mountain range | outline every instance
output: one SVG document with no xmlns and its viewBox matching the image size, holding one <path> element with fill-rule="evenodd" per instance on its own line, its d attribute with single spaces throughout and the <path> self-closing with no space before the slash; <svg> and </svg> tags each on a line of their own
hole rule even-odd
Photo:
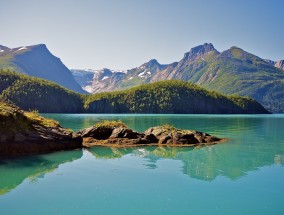
<svg viewBox="0 0 284 215">
<path fill-rule="evenodd" d="M 32 76 L 49 80 L 76 92 L 83 93 L 93 93 L 106 92 L 126 89 L 140 85 L 166 80 L 181 80 L 190 82 L 201 86 L 208 90 L 213 90 L 226 95 L 237 94 L 241 96 L 248 96 L 253 98 L 263 105 L 269 112 L 279 113 L 284 112 L 284 60 L 276 61 L 264 59 L 249 53 L 236 46 L 222 52 L 217 51 L 211 43 L 205 43 L 205 44 L 192 48 L 189 52 L 185 53 L 182 59 L 177 62 L 169 64 L 160 64 L 155 58 L 138 67 L 123 71 L 119 70 L 113 70 L 105 68 L 100 70 L 70 70 L 62 63 L 60 59 L 51 54 L 46 45 L 42 44 L 30 46 L 24 46 L 12 49 L 5 46 L 0 46 L 0 69 L 8 69 Z"/>
<path fill-rule="evenodd" d="M 75 80 L 70 71 L 61 61 L 60 59 L 56 57 L 52 54 L 50 52 L 44 44 L 38 44 L 40 45 L 26 46 L 15 48 L 10 48 L 0 45 L 0 69 L 8 69 L 32 76 L 42 78 L 56 83 L 76 92 L 82 93 L 86 93 L 81 87 Z"/>
<path fill-rule="evenodd" d="M 236 46 L 222 52 L 217 51 L 211 43 L 205 43 L 205 44 L 192 48 L 189 52 L 185 53 L 183 58 L 180 61 L 169 64 L 160 64 L 155 58 L 138 67 L 123 71 L 117 71 L 105 68 L 101 70 L 71 70 L 77 82 L 81 85 L 83 89 L 91 93 L 95 93 L 125 89 L 135 86 L 165 80 L 170 80 L 174 79 L 188 81 L 201 86 L 209 90 L 213 90 L 228 95 L 235 94 L 252 97 L 262 104 L 268 110 L 274 112 L 284 112 L 284 60 L 275 61 L 264 59 L 249 53 Z"/>
</svg>

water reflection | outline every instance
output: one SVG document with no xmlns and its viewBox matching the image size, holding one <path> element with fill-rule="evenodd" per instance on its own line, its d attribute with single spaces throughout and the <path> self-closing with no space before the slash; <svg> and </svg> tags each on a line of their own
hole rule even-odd
<svg viewBox="0 0 284 215">
<path fill-rule="evenodd" d="M 158 168 L 157 161 L 161 159 L 169 159 L 181 161 L 183 165 L 181 171 L 192 178 L 208 181 L 212 181 L 219 176 L 224 176 L 232 180 L 236 180 L 244 176 L 251 171 L 255 171 L 261 167 L 273 165 L 284 165 L 284 154 L 279 154 L 279 147 L 270 146 L 269 150 L 264 150 L 264 148 L 258 145 L 245 145 L 231 142 L 231 143 L 217 145 L 198 148 L 179 147 L 175 148 L 159 147 L 128 148 L 124 149 L 100 147 L 95 147 L 88 150 L 98 159 L 108 159 L 121 158 L 126 155 L 132 155 L 144 158 L 145 166 L 150 169 L 154 169 Z"/>
<path fill-rule="evenodd" d="M 0 159 L 0 171 L 1 175 L 0 180 L 0 196 L 10 191 L 19 185 L 27 178 L 34 182 L 38 180 L 38 178 L 44 178 L 45 174 L 53 171 L 58 168 L 59 165 L 67 162 L 71 162 L 78 159 L 82 158 L 82 150 L 75 150 L 71 151 L 60 152 L 43 155 L 34 156 L 18 158 L 10 159 Z"/>
</svg>

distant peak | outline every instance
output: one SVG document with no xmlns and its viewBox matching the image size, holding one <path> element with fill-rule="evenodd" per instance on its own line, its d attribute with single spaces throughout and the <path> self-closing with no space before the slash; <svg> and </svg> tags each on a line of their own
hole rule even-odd
<svg viewBox="0 0 284 215">
<path fill-rule="evenodd" d="M 155 59 L 152 59 L 148 62 L 151 63 L 157 63 L 159 62 Z"/>
<path fill-rule="evenodd" d="M 5 53 L 7 52 L 5 51 L 10 51 L 10 48 L 0 45 L 0 54 Z"/>
<path fill-rule="evenodd" d="M 38 45 L 22 46 L 16 48 L 10 49 L 13 53 L 18 54 L 25 53 L 27 51 L 35 50 L 40 51 L 49 52 L 49 51 L 46 46 L 45 44 L 36 44 Z"/>
<path fill-rule="evenodd" d="M 44 44 L 38 44 L 34 45 L 28 46 L 28 48 L 42 48 L 47 49 L 47 46 Z"/>
<path fill-rule="evenodd" d="M 160 66 L 160 65 L 156 59 L 152 59 L 146 63 L 143 64 L 142 67 L 145 66 L 143 67 L 147 66 L 145 67 L 151 67 L 156 66 L 154 65 Z"/>
<path fill-rule="evenodd" d="M 215 50 L 214 46 L 210 43 L 203 43 L 205 44 L 201 45 L 191 48 L 190 53 L 192 53 L 192 54 L 200 52 L 205 53 Z"/>
<path fill-rule="evenodd" d="M 189 52 L 185 53 L 184 56 L 186 58 L 194 58 L 200 55 L 203 55 L 209 52 L 214 51 L 218 51 L 214 48 L 213 44 L 209 43 L 203 43 L 205 44 L 201 45 L 191 48 Z"/>
<path fill-rule="evenodd" d="M 152 59 L 147 63 L 152 66 L 153 65 L 159 65 L 158 61 L 156 59 Z"/>
<path fill-rule="evenodd" d="M 9 50 L 11 49 L 5 46 L 0 45 L 0 50 L 5 50 L 3 51 L 7 50 Z"/>
<path fill-rule="evenodd" d="M 236 46 L 233 46 L 229 49 L 224 51 L 220 54 L 220 57 L 240 58 L 244 59 L 244 58 L 248 59 L 246 58 L 253 58 L 258 57 L 254 55 Z"/>
<path fill-rule="evenodd" d="M 230 50 L 239 49 L 237 50 L 242 50 L 242 51 L 244 50 L 236 46 L 232 46 L 230 49 Z"/>
</svg>

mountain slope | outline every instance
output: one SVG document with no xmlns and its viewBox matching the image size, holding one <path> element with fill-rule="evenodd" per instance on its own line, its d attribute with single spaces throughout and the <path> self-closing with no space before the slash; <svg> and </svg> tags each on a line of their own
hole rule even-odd
<svg viewBox="0 0 284 215">
<path fill-rule="evenodd" d="M 284 70 L 284 60 L 280 60 L 276 62 L 275 62 L 274 66 L 276 67 Z"/>
<path fill-rule="evenodd" d="M 0 46 L 0 69 L 8 69 L 17 71 L 22 73 L 41 78 L 52 81 L 65 87 L 76 92 L 85 93 L 81 87 L 75 80 L 69 69 L 62 63 L 60 59 L 51 54 L 47 48 L 43 43 L 38 45 L 31 46 L 27 46 L 11 49 L 4 46 Z"/>
<path fill-rule="evenodd" d="M 215 92 L 210 92 L 196 85 L 187 82 L 174 80 L 159 82 L 141 86 L 122 91 L 103 93 L 92 95 L 80 95 L 51 82 L 38 78 L 32 77 L 14 72 L 0 70 L 0 99 L 14 103 L 25 110 L 37 110 L 40 112 L 75 113 L 82 113 L 86 112 L 91 113 L 217 113 L 221 114 L 252 113 L 260 113 L 258 114 L 268 113 L 261 105 L 254 100 L 247 98 L 235 96 L 228 97 Z"/>
<path fill-rule="evenodd" d="M 243 96 L 249 96 L 255 99 L 263 105 L 264 107 L 273 112 L 284 112 L 284 71 L 273 66 L 272 66 L 262 59 L 256 56 L 246 52 L 241 49 L 236 47 L 233 47 L 221 53 L 214 60 L 206 69 L 202 75 L 195 83 L 206 88 L 206 89 L 213 90 L 227 94 L 237 94 Z"/>
<path fill-rule="evenodd" d="M 163 80 L 182 80 L 192 82 L 210 90 L 215 90 L 226 95 L 235 94 L 252 97 L 262 104 L 264 107 L 273 112 L 284 112 L 284 78 L 283 61 L 276 62 L 268 60 L 264 60 L 237 47 L 233 47 L 220 53 L 209 43 L 205 43 L 204 45 L 198 46 L 185 53 L 183 58 L 178 62 L 166 65 L 161 65 L 155 60 L 150 63 L 149 62 L 139 67 L 135 68 L 129 70 L 118 78 L 118 74 L 114 72 L 108 75 L 108 79 L 93 78 L 89 83 L 87 87 L 93 93 L 125 89 L 142 84 L 151 83 Z"/>
</svg>

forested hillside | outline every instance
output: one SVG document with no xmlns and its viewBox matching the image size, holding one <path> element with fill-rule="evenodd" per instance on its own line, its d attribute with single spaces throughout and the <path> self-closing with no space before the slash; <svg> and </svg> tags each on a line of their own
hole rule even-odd
<svg viewBox="0 0 284 215">
<path fill-rule="evenodd" d="M 82 96 L 79 94 L 62 87 L 52 82 L 37 78 L 21 74 L 7 70 L 0 70 L 0 98 L 14 103 L 20 107 L 25 110 L 37 110 L 40 112 L 45 112 L 72 113 L 83 112 L 83 103 Z"/>
<path fill-rule="evenodd" d="M 187 82 L 174 80 L 157 82 L 132 88 L 127 90 L 91 95 L 83 95 L 75 93 L 52 82 L 5 70 L 0 70 L 0 98 L 14 103 L 25 110 L 32 110 L 36 109 L 40 112 L 59 113 L 81 113 L 85 112 L 92 113 L 202 113 L 215 114 L 268 113 L 261 105 L 254 100 L 246 97 L 232 96 L 227 96 L 214 92 L 208 91 L 196 85 Z"/>
<path fill-rule="evenodd" d="M 198 113 L 215 114 L 220 113 L 224 114 L 235 113 L 267 113 L 267 111 L 259 104 L 254 100 L 246 97 L 232 96 L 225 96 L 216 92 L 210 92 L 194 84 L 182 81 L 172 80 L 170 81 L 163 81 L 144 85 L 126 90 L 108 93 L 102 93 L 88 96 L 85 104 L 88 112 L 111 113 L 189 113 Z"/>
</svg>

